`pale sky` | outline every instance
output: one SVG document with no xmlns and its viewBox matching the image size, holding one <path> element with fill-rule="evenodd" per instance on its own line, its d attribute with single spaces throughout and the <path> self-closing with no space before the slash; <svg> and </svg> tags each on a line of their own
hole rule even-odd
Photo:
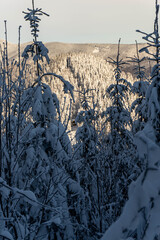
<svg viewBox="0 0 160 240">
<path fill-rule="evenodd" d="M 135 32 L 136 28 L 149 33 L 153 31 L 153 25 L 155 9 L 155 0 L 35 0 L 35 7 L 40 7 L 51 16 L 49 17 L 44 16 L 40 24 L 40 29 L 39 40 L 46 42 L 56 42 L 54 41 L 73 43 L 117 43 L 120 37 L 122 43 L 134 43 L 135 41 L 142 42 L 141 35 Z M 4 0 L 1 2 L 0 13 L 0 39 L 4 39 L 4 28 L 3 21 L 7 19 L 8 25 L 8 41 L 16 44 L 18 36 L 18 26 L 22 24 L 22 28 L 21 35 L 22 33 L 21 41 L 24 42 L 31 41 L 32 37 L 30 34 L 29 22 L 24 22 L 22 11 L 27 9 L 27 7 L 31 8 L 32 0 Z"/>
</svg>

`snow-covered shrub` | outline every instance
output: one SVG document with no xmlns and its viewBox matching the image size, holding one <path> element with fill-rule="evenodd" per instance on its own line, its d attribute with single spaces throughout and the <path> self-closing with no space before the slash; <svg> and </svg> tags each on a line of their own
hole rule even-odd
<svg viewBox="0 0 160 240">
<path fill-rule="evenodd" d="M 104 148 L 102 146 L 103 158 L 106 158 L 105 165 L 106 177 L 105 181 L 106 185 L 104 196 L 106 203 L 106 219 L 108 226 L 112 224 L 117 218 L 121 213 L 124 204 L 128 198 L 128 187 L 132 180 L 135 179 L 140 172 L 139 167 L 138 167 L 136 148 L 133 142 L 133 137 L 130 130 L 132 122 L 129 110 L 126 105 L 128 94 L 131 90 L 131 84 L 125 79 L 121 78 L 121 69 L 125 62 L 120 58 L 120 54 L 119 50 L 120 46 L 120 42 L 119 40 L 118 48 L 118 52 L 116 60 L 111 59 L 111 63 L 115 66 L 114 74 L 115 72 L 115 83 L 111 84 L 106 90 L 107 94 L 112 102 L 112 105 L 106 109 L 101 117 L 105 117 L 105 122 L 109 127 L 107 134 L 102 140 Z"/>
</svg>

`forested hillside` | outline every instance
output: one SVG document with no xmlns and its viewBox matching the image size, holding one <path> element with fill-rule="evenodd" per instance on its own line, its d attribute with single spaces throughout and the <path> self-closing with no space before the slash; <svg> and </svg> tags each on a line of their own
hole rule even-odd
<svg viewBox="0 0 160 240">
<path fill-rule="evenodd" d="M 62 54 L 57 56 L 53 59 L 50 59 L 50 64 L 42 63 L 43 72 L 55 72 L 59 75 L 63 76 L 67 80 L 74 86 L 74 98 L 75 102 L 71 106 L 71 119 L 69 119 L 74 121 L 78 112 L 81 108 L 80 103 L 80 97 L 78 91 L 82 91 L 82 89 L 93 89 L 92 94 L 100 112 L 102 112 L 105 108 L 111 104 L 110 99 L 105 97 L 106 93 L 106 88 L 110 86 L 113 81 L 114 75 L 114 69 L 112 65 L 106 60 L 93 54 L 79 53 L 72 53 L 68 54 Z M 68 113 L 69 115 L 70 98 L 67 94 L 66 96 L 62 90 L 61 92 L 62 85 L 57 79 L 52 76 L 47 76 L 44 80 L 51 88 L 52 91 L 55 92 L 60 102 L 60 105 L 63 110 L 62 115 L 63 121 Z M 28 61 L 26 76 L 26 84 L 32 85 L 35 75 L 35 66 L 31 65 L 31 60 Z M 122 69 L 122 77 L 127 78 L 132 85 L 136 80 L 136 74 L 123 71 L 125 69 Z M 133 101 L 136 97 L 134 93 L 132 93 L 128 96 L 127 105 L 130 107 Z M 127 62 L 129 63 L 125 65 L 132 65 L 132 71 L 134 71 L 135 64 Z M 70 130 L 72 121 L 70 121 L 68 127 Z M 135 48 L 135 55 L 136 53 L 136 46 Z"/>
<path fill-rule="evenodd" d="M 98 105 L 99 111 L 103 111 L 110 103 L 109 99 L 104 98 L 106 89 L 113 82 L 114 74 L 114 69 L 112 65 L 102 58 L 95 56 L 92 54 L 76 53 L 72 53 L 74 54 L 61 55 L 52 60 L 49 65 L 46 69 L 46 71 L 55 72 L 61 75 L 71 83 L 74 87 L 74 94 L 75 102 L 72 106 L 72 118 L 74 121 L 77 114 L 81 107 L 80 104 L 80 99 L 78 91 L 82 91 L 84 89 L 93 89 L 92 94 L 94 98 L 95 103 Z M 52 80 L 51 79 L 47 81 L 51 87 L 52 91 L 56 93 L 61 102 L 61 105 L 63 105 L 62 101 L 64 97 L 64 95 L 60 90 L 61 87 L 59 83 L 56 79 Z M 129 73 L 122 72 L 122 77 L 127 78 L 132 84 L 135 80 L 135 76 L 134 76 Z M 133 93 L 128 103 L 131 105 L 131 101 L 132 101 L 134 97 Z M 69 101 L 67 99 L 67 104 Z"/>
<path fill-rule="evenodd" d="M 156 0 L 156 14 L 153 33 L 149 34 L 139 31 L 148 45 L 139 45 L 136 41 L 134 54 L 125 57 L 121 39 L 114 48 L 114 53 L 108 58 L 100 54 L 104 47 L 88 45 L 81 46 L 81 51 L 77 51 L 77 47 L 70 46 L 72 50 L 50 57 L 48 49 L 38 38 L 41 16 L 50 17 L 40 8 L 36 8 L 33 0 L 32 7 L 23 12 L 25 20 L 29 22 L 33 41 L 24 46 L 21 45 L 21 25 L 18 34 L 17 54 L 9 55 L 11 45 L 8 42 L 7 21 L 4 21 L 5 39 L 1 47 L 0 72 L 0 239 L 33 240 L 96 240 L 100 239 L 109 240 L 158 240 L 160 236 L 159 223 L 159 165 L 160 143 L 160 71 L 160 59 L 159 54 L 160 50 L 158 20 L 159 8 L 158 1 Z M 150 75 L 150 68 L 153 64 L 152 70 Z"/>
</svg>

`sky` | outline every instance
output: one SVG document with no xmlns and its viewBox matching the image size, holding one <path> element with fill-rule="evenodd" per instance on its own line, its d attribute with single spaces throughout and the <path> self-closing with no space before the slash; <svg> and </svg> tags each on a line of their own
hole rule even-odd
<svg viewBox="0 0 160 240">
<path fill-rule="evenodd" d="M 143 42 L 141 35 L 142 34 L 136 33 L 136 29 L 138 29 L 149 33 L 153 31 L 153 25 L 155 13 L 155 0 L 35 0 L 35 7 L 42 8 L 51 17 L 43 16 L 40 24 L 40 28 L 39 40 L 46 42 L 55 42 L 78 43 L 117 43 L 120 37 L 122 43 L 135 43 L 135 39 L 139 42 Z M 0 39 L 4 39 L 4 20 L 7 20 L 8 36 L 8 42 L 17 43 L 18 35 L 18 28 L 20 24 L 22 26 L 21 35 L 21 42 L 25 42 L 32 41 L 32 37 L 30 33 L 29 22 L 25 22 L 23 11 L 32 6 L 32 0 L 3 0 L 0 9 Z"/>
</svg>

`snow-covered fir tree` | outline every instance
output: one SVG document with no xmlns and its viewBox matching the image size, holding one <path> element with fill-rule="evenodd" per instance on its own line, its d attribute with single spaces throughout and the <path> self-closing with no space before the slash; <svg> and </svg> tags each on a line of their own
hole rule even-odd
<svg viewBox="0 0 160 240">
<path fill-rule="evenodd" d="M 80 97 L 82 110 L 79 111 L 77 116 L 75 120 L 78 126 L 76 133 L 76 143 L 74 147 L 74 157 L 76 177 L 78 182 L 83 188 L 85 192 L 85 205 L 86 213 L 88 224 L 88 229 L 83 229 L 83 234 L 79 232 L 77 239 L 94 239 L 93 237 L 99 232 L 101 232 L 102 225 L 101 212 L 101 204 L 100 193 L 101 189 L 100 182 L 101 182 L 100 175 L 100 163 L 98 158 L 97 158 L 99 142 L 98 141 L 98 133 L 96 127 L 96 123 L 99 117 L 98 111 L 96 105 L 94 101 L 93 93 L 94 89 L 87 89 L 83 88 L 79 93 Z"/>
<path fill-rule="evenodd" d="M 159 182 L 160 174 L 159 170 L 160 140 L 160 69 L 158 16 L 159 10 L 158 0 L 156 0 L 156 16 L 153 33 L 149 34 L 139 31 L 144 35 L 143 39 L 147 40 L 147 46 L 139 51 L 148 53 L 150 61 L 155 63 L 152 72 L 150 86 L 145 80 L 145 70 L 142 65 L 143 61 L 138 52 L 137 45 L 137 56 L 130 60 L 137 64 L 135 68 L 137 79 L 132 88 L 121 70 L 125 63 L 120 57 L 120 40 L 118 46 L 117 60 L 111 59 L 107 65 L 105 60 L 95 56 L 81 53 L 73 54 L 67 54 L 65 58 L 57 57 L 57 62 L 53 60 L 51 66 L 47 67 L 50 62 L 48 55 L 48 50 L 38 38 L 40 20 L 41 16 L 50 16 L 39 8 L 35 8 L 34 0 L 32 0 L 32 9 L 28 8 L 25 12 L 25 20 L 29 22 L 33 39 L 32 43 L 27 45 L 23 52 L 21 58 L 20 30 L 19 26 L 18 61 L 8 59 L 7 22 L 5 20 L 5 40 L 1 49 L 0 70 L 0 239 L 35 240 L 99 240 L 105 230 L 109 228 L 102 239 L 107 240 L 160 240 L 159 219 L 160 186 Z M 60 121 L 67 118 L 65 110 L 61 115 L 61 104 L 54 90 L 57 86 L 60 98 L 66 93 L 74 100 L 73 91 L 73 86 L 60 75 L 63 67 L 69 78 L 82 91 L 77 91 L 77 100 L 74 111 L 68 110 L 74 118 L 79 108 L 78 114 L 75 120 L 78 127 L 74 144 L 72 145 L 67 133 L 67 121 Z M 132 91 L 139 97 L 132 105 L 136 114 L 136 122 L 132 123 L 128 105 L 128 96 Z M 115 80 L 107 89 L 107 101 L 101 100 L 105 90 L 104 78 Z M 134 140 L 130 129 L 134 130 Z M 62 85 L 55 83 L 55 79 L 59 81 Z M 106 109 L 102 115 L 98 112 Z M 28 60 L 35 64 L 28 65 Z M 97 92 L 90 88 L 98 88 Z M 59 87 L 63 85 L 64 91 Z M 110 64 L 114 65 L 114 75 L 113 68 Z M 117 220 L 110 228 L 108 227 Z M 142 167 L 144 171 L 140 174 Z"/>
<path fill-rule="evenodd" d="M 137 96 L 136 100 L 132 103 L 131 107 L 131 111 L 135 110 L 135 116 L 136 118 L 134 122 L 133 123 L 132 130 L 134 134 L 138 131 L 142 129 L 147 121 L 147 111 L 145 103 L 145 97 L 147 89 L 149 85 L 149 81 L 148 81 L 146 76 L 145 75 L 145 70 L 146 70 L 144 65 L 142 65 L 144 60 L 145 60 L 145 57 L 140 58 L 137 40 L 136 43 L 136 56 L 132 57 L 131 57 L 129 62 L 136 64 L 134 67 L 134 73 L 137 79 L 137 81 L 135 81 L 132 87 L 132 92 L 137 95 Z"/>
<path fill-rule="evenodd" d="M 1 76 L 4 80 L 3 82 L 4 86 L 1 86 L 1 101 L 3 100 L 5 111 L 5 118 L 3 121 L 5 127 L 5 131 L 1 131 L 2 136 L 1 157 L 0 199 L 1 207 L 0 211 L 1 215 L 0 224 L 0 236 L 9 239 L 56 239 L 60 240 L 64 239 L 68 240 L 76 238 L 75 226 L 73 226 L 68 204 L 68 199 L 75 195 L 78 196 L 79 203 L 77 209 L 78 213 L 81 218 L 80 224 L 87 226 L 87 222 L 83 205 L 84 201 L 84 194 L 83 190 L 77 182 L 72 178 L 68 169 L 70 169 L 72 151 L 70 141 L 67 135 L 65 125 L 64 127 L 55 114 L 60 113 L 58 101 L 54 93 L 52 93 L 50 87 L 42 81 L 47 75 L 57 77 L 63 84 L 65 93 L 69 92 L 73 98 L 73 86 L 62 77 L 54 73 L 42 73 L 40 62 L 45 58 L 49 63 L 48 51 L 42 42 L 37 41 L 38 35 L 38 23 L 40 20 L 39 16 L 46 15 L 42 10 L 34 7 L 34 1 L 32 1 L 33 5 L 33 9 L 29 9 L 25 14 L 25 19 L 29 20 L 34 38 L 33 43 L 27 46 L 22 55 L 24 59 L 24 64 L 31 55 L 36 65 L 37 77 L 32 85 L 26 89 L 24 87 L 23 72 L 25 64 L 21 66 L 18 62 L 19 74 L 17 84 L 11 81 L 11 74 L 6 66 L 8 64 L 7 57 L 7 40 L 5 48 L 4 65 L 2 61 Z M 11 100 L 11 95 L 7 93 L 11 93 L 11 88 L 15 95 Z M 5 83 L 7 78 L 9 83 Z"/>
<path fill-rule="evenodd" d="M 106 161 L 105 165 L 106 173 L 105 183 L 106 187 L 104 196 L 106 203 L 106 219 L 108 226 L 112 224 L 117 218 L 121 213 L 123 207 L 128 198 L 128 187 L 132 180 L 136 178 L 140 171 L 138 165 L 136 153 L 136 148 L 133 142 L 133 137 L 130 130 L 132 121 L 129 110 L 126 104 L 127 95 L 131 90 L 131 84 L 125 79 L 121 77 L 121 69 L 125 63 L 120 57 L 120 41 L 119 39 L 118 47 L 118 51 L 116 60 L 110 59 L 110 62 L 114 65 L 115 69 L 114 71 L 115 75 L 114 83 L 109 86 L 106 91 L 108 95 L 112 102 L 111 106 L 107 108 L 103 115 L 105 117 L 106 125 L 109 125 L 107 135 L 102 142 L 105 147 L 103 151 L 105 155 Z"/>
<path fill-rule="evenodd" d="M 135 141 L 137 145 L 139 154 L 139 158 L 143 159 L 147 158 L 146 168 L 138 178 L 137 180 L 130 185 L 129 190 L 129 199 L 124 208 L 123 212 L 118 221 L 114 223 L 104 235 L 103 240 L 117 240 L 121 239 L 126 240 L 156 240 L 160 239 L 160 230 L 159 225 L 160 217 L 160 210 L 159 206 L 160 196 L 159 194 L 160 190 L 159 180 L 160 176 L 160 160 L 159 156 L 160 154 L 159 125 L 160 108 L 159 91 L 159 81 L 160 77 L 159 66 L 159 30 L 158 25 L 159 7 L 158 0 L 156 0 L 156 15 L 154 23 L 154 31 L 149 34 L 139 31 L 144 35 L 143 39 L 147 41 L 147 46 L 140 51 L 146 51 L 150 56 L 150 60 L 156 63 L 153 67 L 151 77 L 151 83 L 147 91 L 146 96 L 146 105 L 148 110 L 147 115 L 148 120 L 143 130 L 138 132 L 135 137 Z M 154 48 L 154 53 L 149 52 L 151 46 Z"/>
</svg>

